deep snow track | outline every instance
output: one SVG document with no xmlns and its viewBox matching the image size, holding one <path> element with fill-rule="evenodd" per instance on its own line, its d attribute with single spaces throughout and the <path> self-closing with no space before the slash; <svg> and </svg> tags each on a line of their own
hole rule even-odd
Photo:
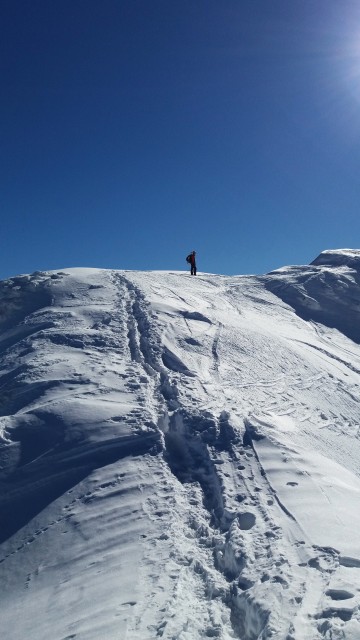
<svg viewBox="0 0 360 640">
<path fill-rule="evenodd" d="M 360 637 L 360 594 L 358 587 L 360 564 L 360 464 L 359 427 L 360 347 L 349 338 L 350 320 L 342 333 L 328 325 L 344 328 L 333 307 L 326 323 L 330 283 L 345 296 L 340 305 L 346 306 L 345 281 L 354 300 L 358 294 L 353 262 L 340 266 L 336 263 L 280 271 L 263 277 L 190 276 L 180 273 L 109 271 L 78 269 L 20 277 L 0 284 L 3 314 L 0 318 L 1 460 L 0 489 L 0 562 L 2 626 L 5 640 L 22 638 L 96 640 L 198 640 L 206 638 L 253 640 L 354 640 Z M 311 304 L 303 311 L 311 287 Z"/>
</svg>

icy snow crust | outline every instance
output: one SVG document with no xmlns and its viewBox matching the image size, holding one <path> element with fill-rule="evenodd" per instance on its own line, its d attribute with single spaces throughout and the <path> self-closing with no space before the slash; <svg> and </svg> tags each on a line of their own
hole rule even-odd
<svg viewBox="0 0 360 640">
<path fill-rule="evenodd" d="M 359 252 L 353 252 L 349 263 L 343 249 L 343 257 L 322 254 L 311 266 L 285 268 L 264 276 L 232 277 L 178 273 L 74 269 L 21 276 L 0 283 L 0 468 L 0 603 L 2 640 L 71 640 L 198 640 L 206 638 L 253 640 L 358 640 L 360 636 L 360 470 L 359 416 L 360 360 L 358 304 L 360 300 Z"/>
</svg>

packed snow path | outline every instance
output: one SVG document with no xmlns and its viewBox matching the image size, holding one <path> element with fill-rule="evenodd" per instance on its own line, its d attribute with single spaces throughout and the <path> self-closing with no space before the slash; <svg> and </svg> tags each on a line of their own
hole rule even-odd
<svg viewBox="0 0 360 640">
<path fill-rule="evenodd" d="M 5 640 L 73 640 L 199 640 L 205 638 L 253 640 L 358 640 L 360 636 L 360 486 L 359 400 L 360 378 L 359 285 L 360 251 L 324 252 L 311 266 L 285 268 L 264 276 L 226 276 L 74 269 L 16 277 L 0 283 L 0 519 L 1 637 Z"/>
</svg>

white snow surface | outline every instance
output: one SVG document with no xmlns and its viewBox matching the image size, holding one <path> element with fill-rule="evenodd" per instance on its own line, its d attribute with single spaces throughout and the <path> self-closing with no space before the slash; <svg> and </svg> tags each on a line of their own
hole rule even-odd
<svg viewBox="0 0 360 640">
<path fill-rule="evenodd" d="M 359 640 L 360 636 L 360 317 L 360 250 L 326 251 L 310 265 L 283 268 L 263 276 L 226 276 L 172 272 L 141 272 L 76 268 L 19 276 L 0 282 L 0 611 L 2 640 L 198 640 L 207 638 L 253 640 Z"/>
</svg>

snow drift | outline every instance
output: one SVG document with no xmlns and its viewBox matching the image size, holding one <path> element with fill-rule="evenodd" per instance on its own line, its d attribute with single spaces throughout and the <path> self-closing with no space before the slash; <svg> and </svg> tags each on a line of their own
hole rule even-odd
<svg viewBox="0 0 360 640">
<path fill-rule="evenodd" d="M 71 640 L 238 639 L 245 640 L 358 640 L 360 636 L 360 450 L 359 438 L 360 332 L 360 250 L 325 251 L 309 266 L 285 267 L 264 276 L 225 276 L 179 273 L 71 269 L 21 276 L 0 282 L 0 559 L 2 639 Z"/>
</svg>

